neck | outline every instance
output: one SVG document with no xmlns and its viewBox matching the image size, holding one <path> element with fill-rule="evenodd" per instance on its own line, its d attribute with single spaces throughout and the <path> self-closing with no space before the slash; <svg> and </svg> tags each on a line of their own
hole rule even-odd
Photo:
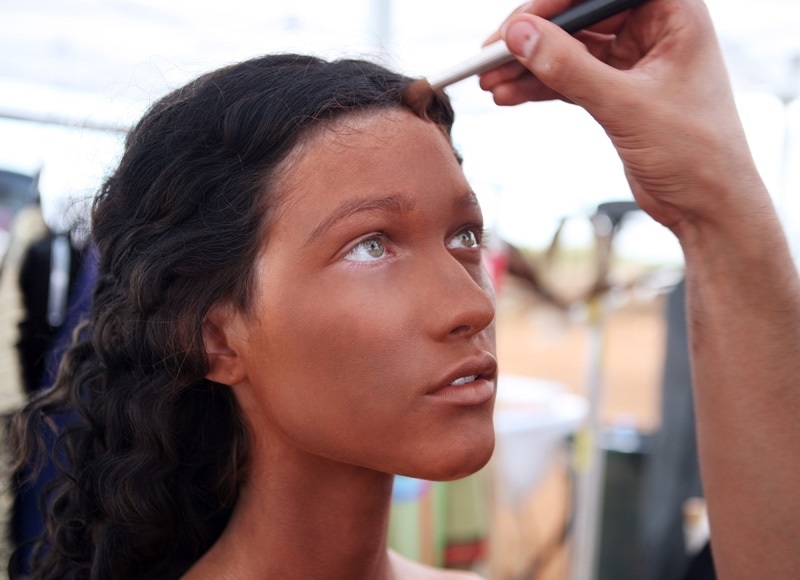
<svg viewBox="0 0 800 580">
<path fill-rule="evenodd" d="M 306 453 L 272 436 L 268 444 L 254 445 L 248 482 L 244 485 L 230 522 L 220 538 L 185 578 L 204 578 L 325 577 L 360 578 L 381 580 L 389 576 L 386 549 L 386 539 L 393 479 L 391 475 L 336 462 Z"/>
</svg>

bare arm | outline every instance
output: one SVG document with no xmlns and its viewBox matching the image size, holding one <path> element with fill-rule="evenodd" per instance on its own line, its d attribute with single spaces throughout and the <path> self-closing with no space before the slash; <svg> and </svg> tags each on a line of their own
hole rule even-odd
<svg viewBox="0 0 800 580">
<path fill-rule="evenodd" d="M 739 228 L 686 227 L 680 234 L 686 257 L 687 298 L 701 471 L 709 509 L 715 563 L 721 578 L 797 578 L 800 571 L 800 550 L 796 547 L 800 525 L 800 345 L 800 286 L 775 215 L 765 209 L 761 215 L 739 220 Z"/>
<path fill-rule="evenodd" d="M 573 39 L 536 15 L 548 16 L 567 7 L 567 0 L 538 0 L 524 11 L 511 16 L 499 33 L 519 60 L 484 75 L 481 82 L 499 104 L 513 105 L 530 100 L 562 98 L 584 107 L 604 128 L 620 155 L 634 195 L 641 208 L 676 233 L 686 257 L 687 297 L 701 467 L 710 514 L 715 563 L 721 578 L 796 578 L 800 573 L 800 450 L 800 283 L 771 200 L 754 166 L 735 107 L 725 68 L 706 8 L 700 0 L 654 0 Z"/>
</svg>

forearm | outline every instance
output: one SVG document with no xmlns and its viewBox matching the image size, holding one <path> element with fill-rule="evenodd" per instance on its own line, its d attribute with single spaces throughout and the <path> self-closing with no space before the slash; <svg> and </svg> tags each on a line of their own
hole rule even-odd
<svg viewBox="0 0 800 580">
<path fill-rule="evenodd" d="M 800 283 L 772 204 L 754 166 L 740 122 L 720 50 L 706 6 L 700 0 L 653 0 L 593 30 L 596 34 L 571 37 L 544 18 L 567 6 L 568 0 L 541 0 L 510 16 L 499 33 L 518 60 L 482 75 L 481 83 L 501 105 L 559 97 L 584 107 L 605 129 L 620 156 L 637 203 L 650 216 L 676 233 L 686 254 L 687 299 L 702 476 L 710 511 L 715 562 L 722 578 L 800 578 L 800 460 L 792 455 L 800 440 Z"/>
<path fill-rule="evenodd" d="M 800 460 L 794 455 L 800 443 L 800 284 L 780 227 L 763 188 L 752 196 L 760 200 L 738 219 L 721 220 L 714 224 L 683 224 L 677 231 L 686 255 L 687 298 L 701 468 L 710 514 L 715 559 L 721 578 L 795 578 L 800 568 L 800 551 L 796 548 L 800 530 Z"/>
</svg>

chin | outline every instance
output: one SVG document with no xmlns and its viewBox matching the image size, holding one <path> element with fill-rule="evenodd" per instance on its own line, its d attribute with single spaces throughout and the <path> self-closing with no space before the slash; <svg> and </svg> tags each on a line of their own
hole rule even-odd
<svg viewBox="0 0 800 580">
<path fill-rule="evenodd" d="M 495 443 L 494 431 L 492 430 L 478 437 L 474 432 L 448 445 L 442 444 L 434 455 L 429 457 L 425 464 L 418 465 L 414 472 L 405 474 L 409 476 L 432 481 L 449 481 L 464 478 L 476 472 L 485 466 L 491 458 Z"/>
</svg>

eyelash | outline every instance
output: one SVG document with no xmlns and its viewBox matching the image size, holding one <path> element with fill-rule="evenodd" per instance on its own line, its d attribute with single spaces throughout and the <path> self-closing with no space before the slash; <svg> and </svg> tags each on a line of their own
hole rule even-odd
<svg viewBox="0 0 800 580">
<path fill-rule="evenodd" d="M 347 261 L 364 264 L 381 261 L 390 250 L 391 245 L 387 243 L 389 238 L 384 232 L 375 232 L 354 244 L 345 254 L 345 259 L 353 255 L 360 248 L 365 248 L 368 243 L 376 241 L 380 242 L 383 248 L 383 253 L 372 260 L 369 259 L 365 260 L 351 259 Z M 452 249 L 466 250 L 484 249 L 488 235 L 486 228 L 476 225 L 469 225 L 457 231 L 450 239 L 452 241 L 464 233 L 471 232 L 475 239 L 476 243 L 475 247 L 457 248 Z"/>
</svg>

